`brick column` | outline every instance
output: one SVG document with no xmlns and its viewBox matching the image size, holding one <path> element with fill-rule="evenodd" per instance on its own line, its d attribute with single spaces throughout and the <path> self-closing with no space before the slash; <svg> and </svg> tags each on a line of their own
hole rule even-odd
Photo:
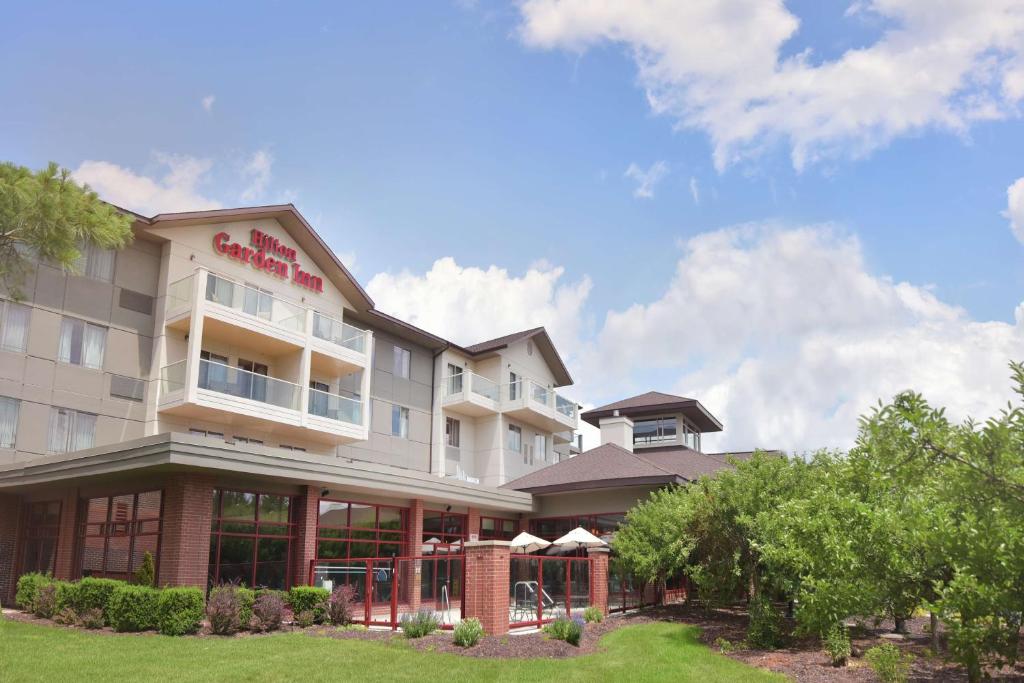
<svg viewBox="0 0 1024 683">
<path fill-rule="evenodd" d="M 6 607 L 13 605 L 16 582 L 17 547 L 18 531 L 20 523 L 21 501 L 17 496 L 2 494 L 0 498 L 0 604 Z"/>
<path fill-rule="evenodd" d="M 421 567 L 419 562 L 411 561 L 401 561 L 398 569 L 400 590 L 399 601 L 407 606 L 408 611 L 414 612 L 420 608 L 422 591 L 421 584 Z M 402 554 L 408 557 L 422 557 L 424 502 L 420 499 L 413 499 L 410 504 L 407 522 L 407 542 Z"/>
<path fill-rule="evenodd" d="M 162 586 L 194 586 L 206 589 L 208 578 L 209 552 L 212 512 L 213 478 L 204 475 L 188 473 L 175 475 L 168 479 L 163 491 L 163 530 L 160 548 L 158 584 Z"/>
<path fill-rule="evenodd" d="M 76 570 L 77 560 L 75 553 L 78 535 L 80 499 L 77 489 L 69 489 L 61 498 L 61 507 L 59 527 L 59 534 L 55 559 L 54 576 L 59 579 L 72 580 L 78 578 Z"/>
<path fill-rule="evenodd" d="M 291 586 L 308 585 L 311 562 L 316 558 L 316 540 L 319 512 L 320 488 L 305 485 L 301 496 L 296 499 L 296 509 L 293 517 L 295 525 L 295 538 L 292 543 L 292 557 Z"/>
<path fill-rule="evenodd" d="M 591 605 L 599 608 L 605 616 L 609 613 L 608 602 L 608 582 L 609 560 L 610 550 L 606 547 L 588 548 L 588 557 L 592 559 L 591 566 L 590 584 L 591 590 Z"/>
<path fill-rule="evenodd" d="M 481 525 L 480 514 L 480 510 L 476 508 L 470 507 L 468 510 L 466 536 L 467 540 L 471 540 L 475 534 L 479 541 L 479 538 Z"/>
<path fill-rule="evenodd" d="M 465 616 L 479 619 L 487 635 L 502 635 L 508 633 L 509 626 L 510 543 L 506 541 L 488 541 L 469 542 L 465 543 Z"/>
</svg>

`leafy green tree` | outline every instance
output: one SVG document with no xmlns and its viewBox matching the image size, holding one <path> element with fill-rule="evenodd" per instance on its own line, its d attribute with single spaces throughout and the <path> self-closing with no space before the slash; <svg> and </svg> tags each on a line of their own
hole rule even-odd
<svg viewBox="0 0 1024 683">
<path fill-rule="evenodd" d="M 38 260 L 55 264 L 68 270 L 73 270 L 83 244 L 90 242 L 102 248 L 122 249 L 131 239 L 131 218 L 111 205 L 104 202 L 86 186 L 80 186 L 71 179 L 70 172 L 52 163 L 43 170 L 34 172 L 27 168 L 6 162 L 0 164 L 0 282 L 15 298 L 21 298 L 25 278 Z"/>
<path fill-rule="evenodd" d="M 665 577 L 673 575 L 684 567 L 694 544 L 694 539 L 689 535 L 690 499 L 685 488 L 671 487 L 652 492 L 649 498 L 628 511 L 624 522 L 616 533 L 612 543 L 618 565 L 642 582 L 663 581 Z"/>
</svg>

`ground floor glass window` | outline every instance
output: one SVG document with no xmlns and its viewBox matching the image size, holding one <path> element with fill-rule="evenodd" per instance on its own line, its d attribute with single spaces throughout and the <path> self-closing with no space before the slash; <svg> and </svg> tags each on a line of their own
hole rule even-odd
<svg viewBox="0 0 1024 683">
<path fill-rule="evenodd" d="M 21 573 L 39 572 L 52 574 L 55 569 L 55 559 L 59 530 L 61 507 L 61 501 L 32 502 L 25 506 L 25 519 L 22 532 L 22 540 Z"/>
<path fill-rule="evenodd" d="M 284 495 L 225 490 L 214 490 L 210 546 L 209 584 L 235 583 L 255 588 L 261 587 L 284 590 L 290 586 L 290 545 L 294 535 L 294 525 L 292 521 L 292 498 Z"/>
<path fill-rule="evenodd" d="M 80 568 L 82 576 L 104 577 L 129 580 L 141 566 L 146 552 L 150 553 L 155 561 L 159 561 L 159 549 L 162 521 L 162 491 L 143 492 L 91 498 L 83 502 L 84 509 L 83 520 L 80 526 Z"/>
</svg>

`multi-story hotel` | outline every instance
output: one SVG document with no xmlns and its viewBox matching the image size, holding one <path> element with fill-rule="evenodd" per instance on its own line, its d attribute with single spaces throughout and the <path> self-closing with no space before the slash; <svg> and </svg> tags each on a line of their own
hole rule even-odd
<svg viewBox="0 0 1024 683">
<path fill-rule="evenodd" d="M 290 205 L 133 217 L 134 241 L 118 254 L 88 246 L 74 275 L 40 262 L 24 286 L 24 299 L 0 301 L 0 600 L 9 599 L 18 574 L 45 570 L 64 578 L 91 576 L 131 577 L 147 551 L 156 559 L 160 584 L 205 586 L 226 581 L 280 588 L 315 580 L 313 568 L 354 558 L 459 556 L 466 541 L 509 538 L 522 529 L 548 538 L 579 523 L 601 534 L 611 531 L 628 508 L 652 489 L 726 467 L 721 458 L 700 453 L 700 434 L 722 427 L 697 401 L 659 394 L 642 395 L 583 415 L 602 430 L 603 446 L 573 458 L 579 406 L 561 391 L 573 381 L 546 331 L 538 328 L 463 347 L 376 310 L 372 300 L 294 207 Z"/>
</svg>

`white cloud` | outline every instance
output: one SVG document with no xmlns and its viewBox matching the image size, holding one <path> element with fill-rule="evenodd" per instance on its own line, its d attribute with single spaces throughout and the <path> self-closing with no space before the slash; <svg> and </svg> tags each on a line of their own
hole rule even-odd
<svg viewBox="0 0 1024 683">
<path fill-rule="evenodd" d="M 905 388 L 921 391 L 936 404 L 947 406 L 952 416 L 988 417 L 1011 397 L 1007 361 L 1024 358 L 1024 304 L 1017 311 L 1016 324 L 972 321 L 963 310 L 940 301 L 928 289 L 873 274 L 866 269 L 860 242 L 829 225 L 787 229 L 776 226 L 750 225 L 702 234 L 684 243 L 676 271 L 664 294 L 655 301 L 608 313 L 598 336 L 581 353 L 579 376 L 585 380 L 588 399 L 612 400 L 652 389 L 696 397 L 726 424 L 723 434 L 705 441 L 709 448 L 779 447 L 801 451 L 824 446 L 849 447 L 856 430 L 858 415 Z"/>
<path fill-rule="evenodd" d="M 201 105 L 203 109 L 207 112 L 211 112 L 216 99 L 216 98 L 213 94 L 205 96 L 201 99 Z"/>
<path fill-rule="evenodd" d="M 155 154 L 156 162 L 168 169 L 162 178 L 155 179 L 135 172 L 130 169 L 106 161 L 84 160 L 72 174 L 78 182 L 89 184 L 105 200 L 119 206 L 147 215 L 165 212 L 193 211 L 221 207 L 220 203 L 200 193 L 198 187 L 205 178 L 212 165 L 212 161 L 184 155 Z"/>
<path fill-rule="evenodd" d="M 641 168 L 635 163 L 631 163 L 625 172 L 624 176 L 633 180 L 638 184 L 633 193 L 634 198 L 651 199 L 654 197 L 654 188 L 667 174 L 669 170 L 668 164 L 664 161 L 657 161 L 645 170 Z"/>
<path fill-rule="evenodd" d="M 521 41 L 532 47 L 582 52 L 603 42 L 628 46 L 652 110 L 674 117 L 682 127 L 705 131 L 713 141 L 715 166 L 720 170 L 779 141 L 789 145 L 794 166 L 799 169 L 822 158 L 863 156 L 903 135 L 934 128 L 964 134 L 974 122 L 1015 116 L 1024 94 L 1024 7 L 1019 0 L 947 0 L 937 9 L 934 0 L 860 0 L 846 21 L 863 21 L 869 14 L 885 28 L 876 42 L 819 62 L 810 50 L 786 57 L 782 52 L 801 24 L 780 0 L 706 0 L 702 2 L 675 2 L 663 0 L 526 0 L 521 5 Z"/>
<path fill-rule="evenodd" d="M 246 179 L 247 185 L 242 192 L 241 197 L 242 202 L 251 202 L 264 195 L 271 178 L 271 173 L 273 158 L 269 151 L 264 149 L 254 152 L 242 167 L 242 174 Z"/>
<path fill-rule="evenodd" d="M 1005 214 L 1010 219 L 1010 225 L 1014 235 L 1020 242 L 1024 243 L 1024 177 L 1017 179 L 1007 190 L 1008 200 L 1008 208 Z"/>
<path fill-rule="evenodd" d="M 420 274 L 404 271 L 398 274 L 379 273 L 368 282 L 367 291 L 381 310 L 459 343 L 470 344 L 536 326 L 545 326 L 564 357 L 571 357 L 580 344 L 583 325 L 582 308 L 592 286 L 588 277 L 573 283 L 563 283 L 564 268 L 537 263 L 521 275 L 510 274 L 506 269 L 492 266 L 486 269 L 460 266 L 451 256 L 436 260 L 427 272 Z"/>
<path fill-rule="evenodd" d="M 697 178 L 692 175 L 689 182 L 689 187 L 691 195 L 695 204 L 698 205 L 700 204 L 700 193 L 699 184 Z"/>
</svg>

